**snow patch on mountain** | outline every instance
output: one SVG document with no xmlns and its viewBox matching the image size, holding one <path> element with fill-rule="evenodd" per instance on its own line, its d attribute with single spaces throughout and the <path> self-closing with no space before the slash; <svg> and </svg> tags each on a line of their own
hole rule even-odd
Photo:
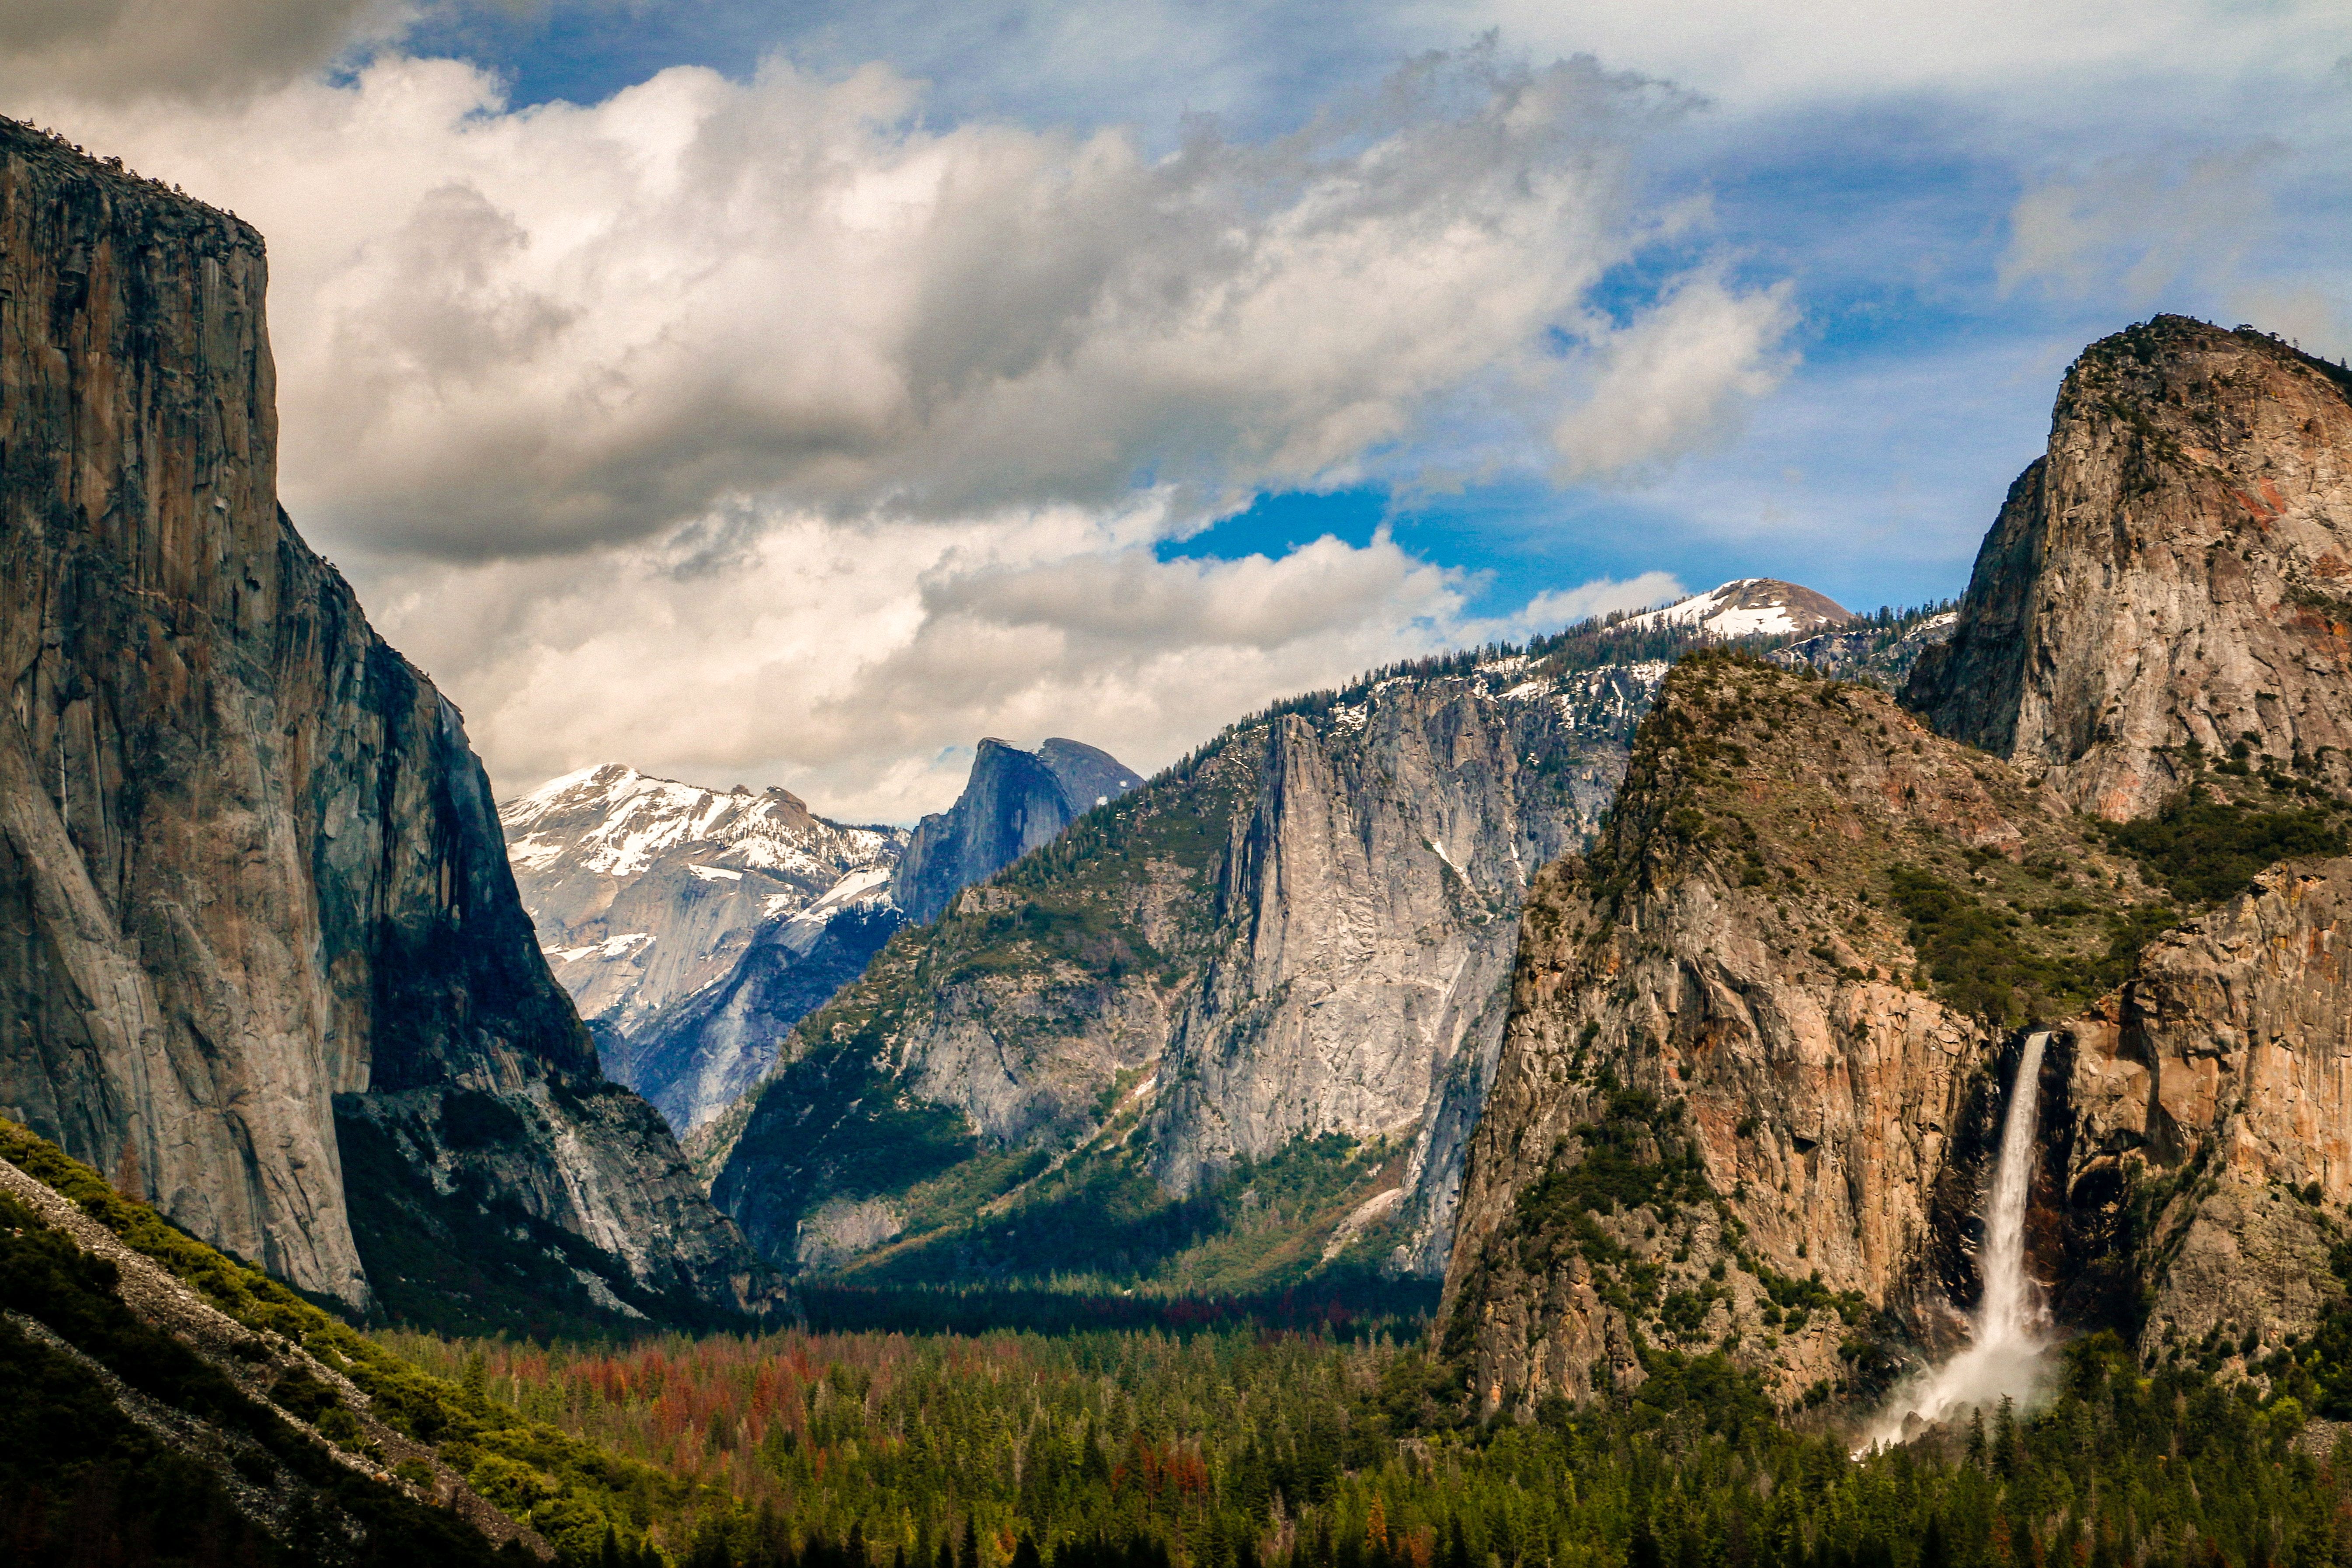
<svg viewBox="0 0 2352 1568">
<path fill-rule="evenodd" d="M 1778 579 L 1750 578 L 1726 583 L 1708 592 L 1626 618 L 1622 626 L 1641 629 L 1669 626 L 1690 626 L 1721 638 L 1801 635 L 1844 624 L 1853 617 L 1843 606 L 1812 590 Z"/>
</svg>

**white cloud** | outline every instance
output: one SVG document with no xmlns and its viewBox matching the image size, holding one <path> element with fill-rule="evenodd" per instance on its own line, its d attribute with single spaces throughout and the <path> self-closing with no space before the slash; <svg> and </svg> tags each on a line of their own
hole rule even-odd
<svg viewBox="0 0 2352 1568">
<path fill-rule="evenodd" d="M 847 523 L 808 514 L 698 525 L 660 541 L 603 547 L 580 557 L 453 565 L 412 563 L 382 580 L 378 625 L 465 700 L 469 731 L 504 794 L 593 762 L 615 759 L 699 783 L 782 782 L 836 816 L 901 820 L 944 805 L 961 787 L 974 737 L 989 732 L 1028 742 L 1068 733 L 1152 770 L 1265 701 L 1439 648 L 1545 629 L 1598 611 L 1675 596 L 1679 586 L 1658 574 L 1549 594 L 1501 622 L 1468 618 L 1464 575 L 1418 561 L 1383 535 L 1359 548 L 1326 537 L 1276 559 L 1158 561 L 1146 542 L 1156 520 L 1060 508 L 986 524 Z"/>
<path fill-rule="evenodd" d="M 648 537 L 737 496 L 834 515 L 962 520 L 1062 503 L 1117 509 L 1146 480 L 1194 517 L 1257 490 L 1413 472 L 1441 425 L 1527 453 L 1580 369 L 1547 335 L 1586 331 L 1583 296 L 1644 230 L 1630 213 L 1624 148 L 1673 98 L 1579 60 L 1536 69 L 1504 64 L 1491 47 L 1420 59 L 1295 136 L 1242 145 L 1199 129 L 1175 154 L 1147 159 L 1127 135 L 924 123 L 914 88 L 878 66 L 825 82 L 773 61 L 750 84 L 675 68 L 599 105 L 504 110 L 487 78 L 458 63 L 385 58 L 345 85 L 314 80 L 226 106 L 76 107 L 70 133 L 241 212 L 270 237 L 289 505 L 330 542 L 457 559 L 562 552 Z M 1624 461 L 1667 454 L 1697 439 L 1664 404 L 1615 438 Z M 1701 291 L 1736 315 L 1740 300 L 1711 283 Z M 1777 306 L 1748 320 L 1785 326 Z"/>
<path fill-rule="evenodd" d="M 1508 635 L 1517 639 L 1540 635 L 1612 612 L 1643 610 L 1687 597 L 1689 591 L 1673 574 L 1653 570 L 1622 581 L 1604 577 L 1570 589 L 1547 591 L 1537 595 L 1511 620 Z"/>
<path fill-rule="evenodd" d="M 1523 69 L 1486 47 L 1417 60 L 1294 136 L 1239 144 L 1200 128 L 1171 156 L 1147 157 L 1128 135 L 924 121 L 916 88 L 878 66 L 825 80 L 773 62 L 750 83 L 672 68 L 598 105 L 505 109 L 491 80 L 466 64 L 387 56 L 346 81 L 309 80 L 220 102 L 59 103 L 42 117 L 253 220 L 269 238 L 286 500 L 361 584 L 382 630 L 452 692 L 502 790 L 606 759 L 712 783 L 782 781 L 836 815 L 903 820 L 953 796 L 974 736 L 1070 733 L 1153 768 L 1265 701 L 1395 659 L 1672 595 L 1661 574 L 1545 595 L 1515 616 L 1471 618 L 1474 582 L 1376 537 L 1361 548 L 1324 538 L 1275 559 L 1160 561 L 1152 546 L 1263 489 L 1411 478 L 1445 462 L 1537 468 L 1564 398 L 1640 392 L 1643 413 L 1601 425 L 1615 465 L 1663 460 L 1727 426 L 1738 399 L 1764 388 L 1787 305 L 1698 275 L 1618 329 L 1584 303 L 1601 276 L 1663 226 L 1634 210 L 1627 150 L 1676 99 L 1582 62 Z M 1728 374 L 1639 376 L 1643 353 L 1691 356 L 1738 339 Z"/>
<path fill-rule="evenodd" d="M 2168 308 L 2258 324 L 2331 356 L 2352 353 L 2352 279 L 2337 255 L 2325 198 L 2316 216 L 2284 210 L 2310 200 L 2315 192 L 2294 189 L 2298 162 L 2286 144 L 2265 139 L 2191 155 L 2146 154 L 2105 159 L 2084 172 L 2047 178 L 2026 192 L 2014 205 L 1998 280 L 2005 293 L 2032 286 L 2072 300 L 2121 300 L 2137 310 Z"/>
<path fill-rule="evenodd" d="M 1794 364 L 1794 354 L 1781 346 L 1795 316 L 1786 286 L 1741 293 L 1712 276 L 1685 279 L 1648 313 L 1601 340 L 1590 391 L 1554 426 L 1561 478 L 1572 481 L 1638 476 L 1734 432 L 1749 406 L 1775 388 Z"/>
<path fill-rule="evenodd" d="M 2080 176 L 2050 179 L 2022 195 L 2011 213 L 2011 239 L 2000 263 L 1999 284 L 2006 291 L 2033 281 L 2081 297 L 2118 291 L 2135 306 L 2145 307 L 2184 279 L 2208 284 L 2230 277 L 2272 224 L 2272 203 L 2260 177 L 2284 152 L 2275 143 L 2260 143 L 2186 157 L 2153 154 L 2109 159 Z"/>
</svg>

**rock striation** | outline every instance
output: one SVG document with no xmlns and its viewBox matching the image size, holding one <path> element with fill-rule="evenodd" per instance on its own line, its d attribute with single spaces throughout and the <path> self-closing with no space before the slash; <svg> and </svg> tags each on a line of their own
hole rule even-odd
<svg viewBox="0 0 2352 1568">
<path fill-rule="evenodd" d="M 924 817 L 915 830 L 891 881 L 892 897 L 908 919 L 921 925 L 936 920 L 959 890 L 984 879 L 1052 839 L 1076 818 L 1142 784 L 1142 779 L 1101 750 L 1066 739 L 1048 739 L 1032 754 L 992 737 L 980 740 L 965 788 L 949 811 Z"/>
<path fill-rule="evenodd" d="M 609 763 L 557 778 L 500 807 L 509 860 L 551 966 L 594 1034 L 605 1072 L 646 1097 L 681 1135 L 708 1121 L 762 1075 L 792 1025 L 856 975 L 901 921 L 888 888 L 909 836 L 901 828 L 847 826 L 815 816 L 789 791 L 712 790 L 653 777 Z"/>
<path fill-rule="evenodd" d="M 2241 752 L 2314 771 L 2339 789 L 2352 785 L 2352 374 L 2259 332 L 2163 316 L 2091 345 L 2067 372 L 2055 405 L 2047 451 L 2018 478 L 1979 552 L 1950 643 L 1919 663 L 1906 697 L 1940 731 L 2035 770 L 2070 802 L 2112 818 L 2144 816 L 2196 773 L 2197 759 Z"/>
<path fill-rule="evenodd" d="M 699 1194 L 651 1108 L 602 1082 L 589 1037 L 547 969 L 514 888 L 485 778 L 453 706 L 374 634 L 341 574 L 306 546 L 276 502 L 274 396 L 261 237 L 247 226 L 5 121 L 0 124 L 0 673 L 9 695 L 0 743 L 0 1108 L 147 1198 L 192 1233 L 311 1291 L 362 1306 L 401 1260 L 478 1231 L 476 1262 L 492 1269 L 499 1243 L 525 1262 L 564 1237 L 596 1289 L 647 1310 L 749 1305 L 761 1271 Z M 376 1163 L 359 1224 L 349 1167 L 355 1137 Z"/>
</svg>

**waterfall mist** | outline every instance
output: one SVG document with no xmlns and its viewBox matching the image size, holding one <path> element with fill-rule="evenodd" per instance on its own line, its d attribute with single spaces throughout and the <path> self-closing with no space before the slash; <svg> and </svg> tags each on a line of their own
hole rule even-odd
<svg viewBox="0 0 2352 1568">
<path fill-rule="evenodd" d="M 1984 1245 L 1979 1258 L 1982 1292 L 1969 1348 L 1902 1385 L 1866 1435 L 1862 1449 L 1901 1440 L 1913 1418 L 1928 1424 L 1974 1406 L 1992 1406 L 2005 1394 L 2022 1404 L 2039 1388 L 2049 1324 L 2038 1286 L 2025 1268 L 2025 1220 L 2032 1172 L 2037 1154 L 2038 1081 L 2047 1031 L 2027 1037 L 2011 1087 L 1985 1221 Z"/>
</svg>

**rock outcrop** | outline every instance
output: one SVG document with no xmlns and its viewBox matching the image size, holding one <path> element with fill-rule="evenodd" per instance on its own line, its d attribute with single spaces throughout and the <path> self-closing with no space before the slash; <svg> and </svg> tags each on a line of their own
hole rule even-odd
<svg viewBox="0 0 2352 1568">
<path fill-rule="evenodd" d="M 2110 1015 L 2073 1024 L 2074 1126 L 2064 1176 L 2078 1229 L 2137 1199 L 2138 1228 L 2113 1232 L 2112 1244 L 2130 1249 L 2128 1297 L 2114 1305 L 2150 1356 L 2223 1330 L 2233 1341 L 2251 1329 L 2269 1346 L 2310 1331 L 2338 1287 L 2328 1266 L 2329 1237 L 2315 1210 L 2340 1211 L 2352 1197 L 2352 859 L 2280 865 L 2220 910 L 2153 944 Z"/>
<path fill-rule="evenodd" d="M 1885 1351 L 1950 1345 L 1978 1287 L 1971 1253 L 1979 1187 L 1998 1138 L 1996 1101 L 2017 1053 L 2003 1019 L 2050 1016 L 2083 1000 L 2063 988 L 2094 973 L 2108 938 L 2091 912 L 2154 898 L 2095 837 L 2008 765 L 1929 733 L 1883 692 L 1726 658 L 1688 658 L 1676 668 L 1643 727 L 1625 790 L 1590 854 L 1547 868 L 1528 902 L 1504 1052 L 1473 1145 L 1444 1310 L 1444 1338 L 1489 1407 L 1639 1384 L 1642 1346 L 1728 1350 L 1789 1401 L 1853 1374 L 1848 1342 L 1890 1321 L 1901 1331 Z"/>
<path fill-rule="evenodd" d="M 307 1289 L 361 1305 L 383 1261 L 445 1246 L 459 1223 L 537 1257 L 535 1228 L 577 1239 L 601 1286 L 650 1310 L 740 1306 L 759 1272 L 730 1224 L 708 1208 L 649 1107 L 601 1083 L 589 1037 L 545 966 L 509 871 L 486 781 L 452 705 L 373 633 L 347 584 L 297 535 L 276 501 L 274 381 L 263 315 L 264 246 L 249 226 L 0 121 L 0 671 L 9 696 L 0 731 L 0 1109 L 113 1174 L 194 1234 Z M 355 1127 L 397 1152 L 415 1223 L 386 1234 L 353 1226 L 345 1137 Z M 443 1185 L 450 1162 L 472 1163 L 478 1183 Z"/>
<path fill-rule="evenodd" d="M 1981 550 L 1949 645 L 1919 662 L 1906 697 L 1937 730 L 2034 770 L 2070 802 L 2112 818 L 2142 816 L 2196 773 L 2199 758 L 2248 753 L 2352 788 L 2352 374 L 2260 333 L 2164 316 L 2090 346 L 2068 372 L 2056 404 L 2047 453 L 2019 477 Z"/>
<path fill-rule="evenodd" d="M 789 791 L 707 790 L 609 763 L 556 779 L 499 808 L 516 882 L 553 970 L 594 1034 L 605 1072 L 649 1099 L 681 1135 L 708 1121 L 764 1074 L 792 1025 L 857 974 L 901 921 L 887 891 L 908 837 L 904 829 L 844 825 L 815 816 Z"/>
<path fill-rule="evenodd" d="M 1143 780 L 1105 752 L 1067 739 L 1048 739 L 1032 754 L 992 737 L 981 739 L 965 788 L 949 811 L 924 817 L 915 830 L 891 882 L 892 897 L 909 920 L 922 925 L 936 920 L 959 890 L 983 879 L 1052 839 L 1079 816 L 1139 786 Z"/>
</svg>

